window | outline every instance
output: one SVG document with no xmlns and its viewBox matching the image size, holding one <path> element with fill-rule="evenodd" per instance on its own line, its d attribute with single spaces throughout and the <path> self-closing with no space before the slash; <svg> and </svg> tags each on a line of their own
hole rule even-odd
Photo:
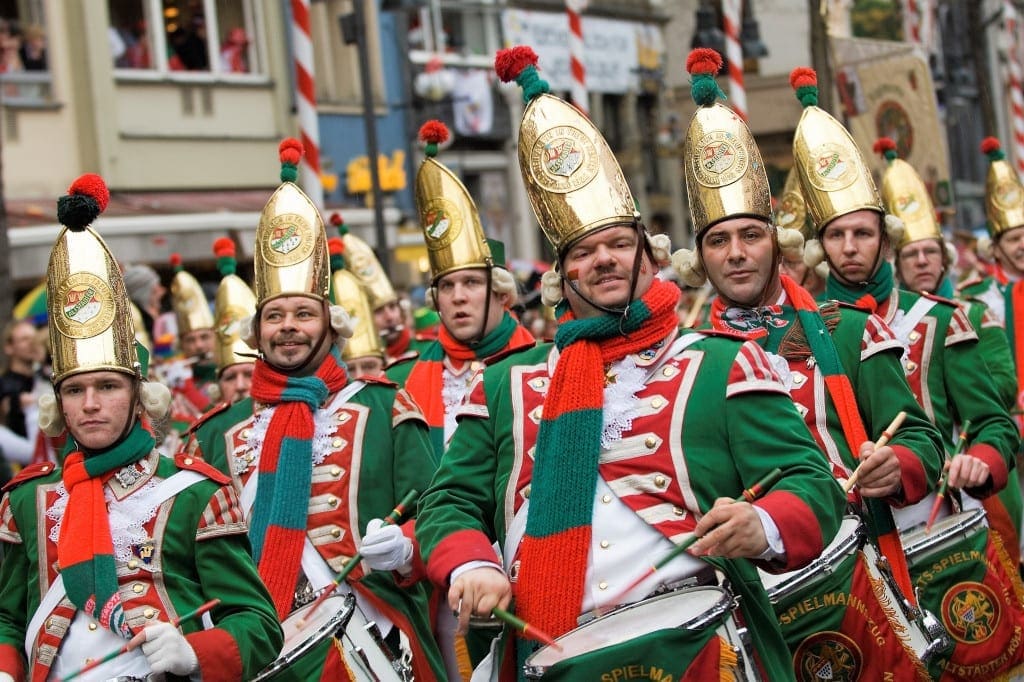
<svg viewBox="0 0 1024 682">
<path fill-rule="evenodd" d="M 47 50 L 47 33 L 40 0 L 23 0 L 16 2 L 9 0 L 0 0 L 0 99 L 5 104 L 32 106 L 46 105 L 52 101 L 51 82 Z"/>
<path fill-rule="evenodd" d="M 107 0 L 109 15 L 108 39 L 114 68 L 125 73 L 153 72 L 164 73 L 193 73 L 227 76 L 262 75 L 266 71 L 259 45 L 259 4 L 251 0 Z"/>
</svg>

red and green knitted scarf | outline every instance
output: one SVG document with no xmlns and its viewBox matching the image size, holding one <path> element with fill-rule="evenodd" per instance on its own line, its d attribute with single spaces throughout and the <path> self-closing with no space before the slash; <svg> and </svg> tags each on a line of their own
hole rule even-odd
<svg viewBox="0 0 1024 682">
<path fill-rule="evenodd" d="M 632 302 L 625 317 L 608 315 L 577 320 L 568 308 L 560 317 L 555 342 L 561 353 L 543 405 L 532 475 L 530 502 L 525 535 L 521 545 L 516 608 L 525 620 L 556 637 L 575 627 L 583 599 L 588 556 L 590 551 L 593 498 L 597 482 L 606 366 L 628 355 L 649 348 L 666 338 L 678 325 L 675 308 L 681 293 L 675 285 L 656 279 L 641 298 Z"/>
<path fill-rule="evenodd" d="M 69 496 L 58 539 L 58 560 L 68 597 L 76 607 L 99 621 L 101 625 L 126 638 L 131 638 L 119 595 L 113 546 L 103 487 L 112 472 L 140 460 L 152 452 L 156 441 L 137 421 L 126 438 L 115 446 L 103 452 L 87 454 L 79 450 L 69 453 L 65 459 L 62 477 Z"/>
<path fill-rule="evenodd" d="M 260 454 L 256 495 L 250 520 L 250 539 L 260 575 L 266 585 L 281 620 L 290 613 L 299 572 L 305 534 L 312 473 L 312 453 L 314 430 L 314 413 L 328 398 L 346 385 L 348 378 L 338 347 L 333 345 L 330 352 L 313 376 L 296 377 L 281 373 L 260 359 L 255 362 L 251 390 L 252 399 L 275 407 Z"/>
<path fill-rule="evenodd" d="M 389 358 L 397 358 L 407 351 L 410 345 L 412 338 L 412 329 L 408 326 L 404 326 L 398 339 L 393 343 L 387 346 L 386 353 Z"/>
<path fill-rule="evenodd" d="M 827 390 L 839 417 L 847 444 L 852 454 L 856 457 L 862 443 L 869 439 L 860 414 L 855 393 L 842 365 L 837 349 L 813 298 L 808 292 L 786 275 L 780 275 L 783 288 L 796 311 L 798 319 L 803 328 L 813 356 L 823 376 Z M 880 549 L 890 562 L 894 577 L 904 594 L 913 602 L 913 591 L 905 556 L 895 523 L 888 505 L 878 499 L 864 498 L 864 504 L 868 511 L 867 521 L 877 539 Z"/>
<path fill-rule="evenodd" d="M 477 344 L 472 347 L 453 338 L 445 327 L 441 326 L 437 342 L 431 344 L 423 351 L 410 372 L 406 382 L 406 388 L 423 411 L 430 429 L 430 437 L 436 464 L 440 460 L 444 447 L 445 406 L 442 398 L 443 382 L 443 360 L 445 356 L 461 361 L 482 360 L 507 350 L 529 346 L 535 342 L 531 334 L 506 311 L 500 323 Z"/>
</svg>

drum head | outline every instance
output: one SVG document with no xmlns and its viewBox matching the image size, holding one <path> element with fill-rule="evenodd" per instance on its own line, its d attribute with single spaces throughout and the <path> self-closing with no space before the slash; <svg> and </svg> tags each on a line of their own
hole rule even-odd
<svg viewBox="0 0 1024 682">
<path fill-rule="evenodd" d="M 334 635 L 346 626 L 354 611 L 356 602 L 354 596 L 350 594 L 345 596 L 332 596 L 323 601 L 310 616 L 310 611 L 315 604 L 308 604 L 289 615 L 281 625 L 284 635 L 284 644 L 278 658 L 259 674 L 253 681 L 269 679 L 289 666 L 324 640 Z"/>
<path fill-rule="evenodd" d="M 556 640 L 564 649 L 560 652 L 550 646 L 542 647 L 525 661 L 528 667 L 547 668 L 561 661 L 581 654 L 628 641 L 659 630 L 690 627 L 705 620 L 719 618 L 726 613 L 730 605 L 731 598 L 728 592 L 719 587 L 702 587 L 676 591 L 621 608 L 609 614 L 597 618 L 569 632 Z"/>
</svg>

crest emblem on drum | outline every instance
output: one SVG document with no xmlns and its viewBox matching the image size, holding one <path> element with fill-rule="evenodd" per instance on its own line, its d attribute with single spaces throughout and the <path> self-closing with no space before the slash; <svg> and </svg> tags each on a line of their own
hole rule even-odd
<svg viewBox="0 0 1024 682">
<path fill-rule="evenodd" d="M 981 643 L 990 638 L 998 627 L 1000 616 L 998 598 L 988 586 L 977 582 L 963 582 L 955 585 L 947 591 L 942 604 L 942 620 L 950 635 L 958 642 L 969 644 Z"/>
<path fill-rule="evenodd" d="M 863 667 L 863 656 L 857 644 L 850 638 L 840 632 L 832 631 L 824 631 L 810 636 L 801 643 L 793 657 L 798 680 L 809 682 L 826 681 L 843 682 L 859 680 Z"/>
</svg>

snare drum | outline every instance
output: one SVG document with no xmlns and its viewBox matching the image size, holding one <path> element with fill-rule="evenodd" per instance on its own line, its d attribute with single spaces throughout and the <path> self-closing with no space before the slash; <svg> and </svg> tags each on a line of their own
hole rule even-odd
<svg viewBox="0 0 1024 682">
<path fill-rule="evenodd" d="M 941 518 L 934 523 L 930 533 L 926 533 L 924 526 L 920 526 L 900 535 L 909 564 L 913 567 L 928 557 L 970 538 L 987 529 L 986 512 L 982 509 L 972 509 Z"/>
<path fill-rule="evenodd" d="M 857 516 L 847 516 L 842 521 L 836 536 L 819 557 L 800 570 L 774 575 L 759 571 L 762 582 L 779 618 L 783 633 L 795 656 L 795 663 L 799 668 L 802 652 L 810 649 L 813 638 L 806 635 L 817 627 L 817 620 L 808 621 L 816 627 L 810 629 L 802 619 L 815 619 L 815 611 L 827 618 L 829 608 L 848 608 L 836 595 L 846 590 L 842 576 L 852 576 L 861 557 L 872 587 L 863 590 L 859 598 L 864 601 L 873 600 L 879 605 L 874 617 L 888 619 L 887 623 L 875 622 L 879 631 L 867 639 L 895 637 L 920 660 L 926 663 L 947 646 L 940 627 L 936 633 L 917 609 L 913 608 L 900 592 L 884 561 L 880 560 L 873 544 L 867 541 L 867 528 Z M 869 662 L 884 669 L 905 666 L 906 656 L 893 648 L 885 659 L 875 658 Z M 854 632 L 845 645 L 856 645 L 858 638 L 866 636 L 864 632 Z M 815 635 L 822 641 L 827 638 Z"/>
<path fill-rule="evenodd" d="M 295 664 L 297 660 L 309 652 L 326 639 L 335 635 L 348 624 L 356 608 L 354 595 L 333 596 L 325 600 L 307 621 L 306 617 L 313 604 L 309 604 L 294 612 L 281 624 L 285 639 L 282 650 L 277 659 L 264 669 L 254 678 L 254 682 L 272 679 Z M 299 621 L 304 621 L 300 629 Z"/>
<path fill-rule="evenodd" d="M 661 650 L 655 646 L 644 646 L 646 636 L 662 632 L 670 636 L 681 636 L 709 629 L 708 635 L 722 637 L 738 660 L 733 671 L 737 679 L 751 679 L 738 631 L 731 615 L 737 601 L 729 591 L 721 587 L 697 587 L 675 591 L 620 608 L 606 615 L 594 619 L 556 639 L 563 651 L 545 645 L 527 658 L 523 671 L 528 678 L 601 679 L 615 677 L 615 671 L 640 666 L 649 671 L 660 670 L 665 679 L 678 679 L 684 671 L 655 665 Z"/>
</svg>

